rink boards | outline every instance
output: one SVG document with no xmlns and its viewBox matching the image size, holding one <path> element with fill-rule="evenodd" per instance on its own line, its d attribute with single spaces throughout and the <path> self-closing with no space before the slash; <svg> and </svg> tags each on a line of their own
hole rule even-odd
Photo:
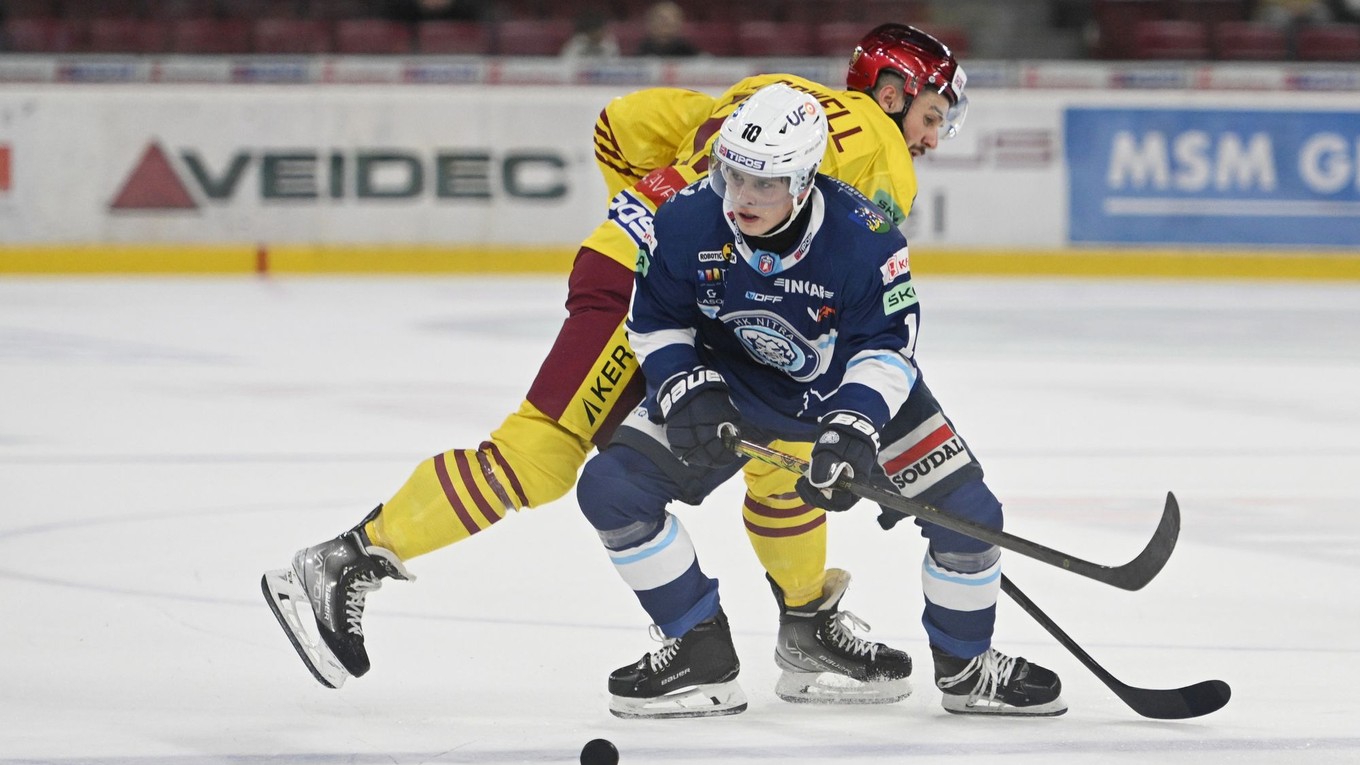
<svg viewBox="0 0 1360 765">
<path fill-rule="evenodd" d="M 608 201 L 595 167 L 590 136 L 600 107 L 639 85 L 367 83 L 355 82 L 290 83 L 28 82 L 0 84 L 0 273 L 497 272 L 566 271 L 579 243 L 602 218 Z M 1171 85 L 1116 89 L 1049 77 L 1055 87 L 1000 85 L 974 87 L 963 133 L 917 163 L 919 193 L 906 227 L 918 263 L 944 273 L 1223 276 L 1360 279 L 1360 112 L 1353 91 L 1297 90 L 1207 90 Z"/>
</svg>

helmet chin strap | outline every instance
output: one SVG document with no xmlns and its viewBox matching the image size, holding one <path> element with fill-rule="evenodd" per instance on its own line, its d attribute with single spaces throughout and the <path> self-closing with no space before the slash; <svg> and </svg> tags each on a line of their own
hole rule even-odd
<svg viewBox="0 0 1360 765">
<path fill-rule="evenodd" d="M 812 216 L 813 206 L 809 203 L 814 192 L 810 189 L 806 196 L 804 204 L 793 210 L 783 223 L 770 231 L 760 235 L 745 235 L 736 230 L 750 252 L 761 250 L 777 253 L 785 253 L 795 245 L 803 234 Z"/>
<path fill-rule="evenodd" d="M 900 110 L 893 112 L 886 112 L 889 117 L 892 118 L 899 128 L 905 132 L 904 123 L 905 118 L 914 100 L 914 96 L 908 95 L 904 92 L 903 94 L 904 102 Z"/>
<path fill-rule="evenodd" d="M 799 219 L 800 213 L 804 209 L 813 192 L 813 187 L 809 186 L 803 193 L 801 199 L 795 199 L 794 204 L 789 214 L 781 224 L 764 234 L 760 235 L 760 238 L 767 238 L 775 236 L 784 232 Z"/>
</svg>

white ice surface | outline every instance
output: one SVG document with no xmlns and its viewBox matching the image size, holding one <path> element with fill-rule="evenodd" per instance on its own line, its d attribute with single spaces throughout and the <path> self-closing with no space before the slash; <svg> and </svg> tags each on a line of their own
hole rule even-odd
<svg viewBox="0 0 1360 765">
<path fill-rule="evenodd" d="M 409 563 L 419 582 L 393 582 L 371 597 L 365 622 L 374 671 L 337 692 L 320 687 L 298 661 L 258 593 L 260 572 L 285 565 L 294 550 L 344 531 L 397 488 L 421 459 L 448 448 L 474 446 L 520 401 L 563 316 L 564 279 L 11 279 L 0 281 L 0 764 L 574 763 L 585 740 L 602 736 L 618 743 L 625 765 L 676 763 L 1117 762 L 1360 763 L 1360 285 L 917 279 L 925 315 L 918 355 L 932 387 L 982 460 L 1007 508 L 1008 530 L 1094 561 L 1124 563 L 1152 532 L 1166 490 L 1175 490 L 1185 515 L 1180 544 L 1165 571 L 1142 592 L 1126 593 L 1008 554 L 1006 571 L 1107 669 L 1129 684 L 1163 689 L 1221 677 L 1235 692 L 1226 709 L 1196 721 L 1156 722 L 1135 715 L 1015 606 L 1003 598 L 996 644 L 1058 670 L 1072 711 L 1046 721 L 951 717 L 940 708 L 919 616 L 921 539 L 910 525 L 884 534 L 867 506 L 832 519 L 830 561 L 856 576 L 843 605 L 874 624 L 872 636 L 911 651 L 918 663 L 914 696 L 893 707 L 822 708 L 785 704 L 773 696 L 775 608 L 741 526 L 738 485 L 723 487 L 701 508 L 679 508 L 708 572 L 720 578 L 752 706 L 737 717 L 662 722 L 619 721 L 606 712 L 605 675 L 652 649 L 645 616 L 611 567 L 571 496 Z"/>
</svg>

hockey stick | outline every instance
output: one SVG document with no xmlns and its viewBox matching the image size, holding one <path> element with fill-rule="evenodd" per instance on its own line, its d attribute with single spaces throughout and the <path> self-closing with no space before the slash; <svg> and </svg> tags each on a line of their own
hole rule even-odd
<svg viewBox="0 0 1360 765">
<path fill-rule="evenodd" d="M 1156 719 L 1185 719 L 1207 715 L 1225 706 L 1231 697 L 1231 689 L 1226 682 L 1219 680 L 1208 680 L 1177 689 L 1151 689 L 1129 686 L 1111 675 L 1026 596 L 1004 573 L 1001 577 L 1001 589 L 1128 706 L 1141 716 Z"/>
<path fill-rule="evenodd" d="M 1138 590 L 1152 580 L 1166 564 L 1177 541 L 1180 525 L 1179 508 L 1174 496 L 1168 492 L 1161 520 L 1153 536 L 1144 549 L 1131 561 L 1120 566 L 1110 566 L 1089 562 L 1020 537 L 987 527 L 944 511 L 928 504 L 853 478 L 841 478 L 835 487 L 872 501 L 887 509 L 941 526 L 1011 551 L 1125 590 Z M 726 440 L 727 447 L 739 454 L 800 474 L 807 470 L 807 462 L 801 458 L 745 440 L 734 438 Z"/>
</svg>

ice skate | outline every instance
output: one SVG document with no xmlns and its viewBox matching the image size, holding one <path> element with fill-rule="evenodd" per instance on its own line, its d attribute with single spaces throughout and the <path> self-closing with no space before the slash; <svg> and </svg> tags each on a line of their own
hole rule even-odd
<svg viewBox="0 0 1360 765">
<path fill-rule="evenodd" d="M 850 580 L 848 572 L 838 569 L 828 569 L 822 597 L 806 605 L 791 609 L 785 606 L 782 589 L 770 579 L 780 610 L 780 626 L 774 660 L 783 672 L 776 686 L 776 694 L 786 701 L 797 703 L 847 704 L 885 704 L 900 701 L 910 694 L 911 659 L 905 652 L 857 637 L 851 627 L 867 631 L 869 626 L 850 612 L 837 610 Z"/>
<path fill-rule="evenodd" d="M 291 569 L 266 571 L 261 580 L 262 591 L 276 618 L 301 658 L 318 681 L 330 688 L 339 688 L 347 678 L 363 676 L 371 666 L 365 648 L 361 622 L 367 593 L 380 588 L 383 578 L 413 580 L 397 556 L 389 550 L 372 545 L 363 530 L 365 524 L 380 513 L 381 506 L 371 513 L 356 527 L 336 538 L 299 551 L 294 555 Z"/>
<path fill-rule="evenodd" d="M 1061 697 L 1061 681 L 1054 672 L 1020 657 L 1010 657 L 993 649 L 970 659 L 955 657 L 933 647 L 936 685 L 943 693 L 942 705 L 947 711 L 958 714 L 983 714 L 1025 716 L 1057 716 L 1067 711 L 1067 706 Z"/>
<path fill-rule="evenodd" d="M 736 679 L 740 668 L 725 615 L 721 610 L 715 617 L 696 626 L 679 638 L 662 638 L 657 628 L 653 627 L 653 637 L 665 643 L 660 650 L 644 656 L 635 664 L 619 668 L 610 674 L 608 686 L 611 695 L 610 712 L 621 718 L 659 719 L 732 715 L 747 709 L 747 701 Z"/>
</svg>

